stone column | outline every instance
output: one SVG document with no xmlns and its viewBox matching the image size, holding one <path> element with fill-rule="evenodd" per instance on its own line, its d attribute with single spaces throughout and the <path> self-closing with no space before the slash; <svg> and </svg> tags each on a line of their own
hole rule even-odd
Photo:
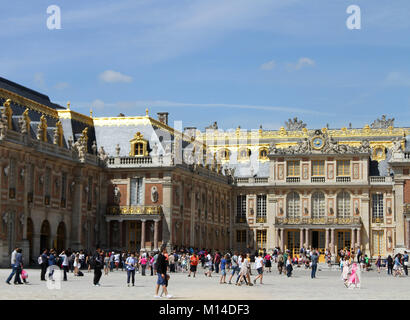
<svg viewBox="0 0 410 320">
<path fill-rule="evenodd" d="M 329 228 L 326 228 L 325 231 L 325 249 L 328 250 L 329 248 Z"/>
<path fill-rule="evenodd" d="M 357 229 L 356 229 L 357 245 L 357 247 L 361 248 L 361 229 L 359 228 Z"/>
<path fill-rule="evenodd" d="M 310 244 L 309 233 L 309 228 L 306 228 L 305 231 L 306 236 L 305 237 L 306 241 L 305 239 L 306 243 L 306 249 L 309 248 Z"/>
<path fill-rule="evenodd" d="M 335 229 L 333 228 L 331 228 L 331 244 L 330 249 L 333 256 L 335 253 Z"/>
<path fill-rule="evenodd" d="M 357 229 L 352 228 L 351 231 L 351 246 L 349 247 L 354 248 L 355 244 L 355 230 Z"/>
<path fill-rule="evenodd" d="M 279 229 L 277 228 L 275 228 L 275 246 L 279 246 L 280 245 L 279 240 Z"/>
<path fill-rule="evenodd" d="M 407 248 L 410 248 L 410 220 L 406 220 L 406 234 L 407 244 Z"/>
<path fill-rule="evenodd" d="M 282 227 L 280 230 L 280 248 L 283 253 L 284 250 L 284 230 Z"/>
<path fill-rule="evenodd" d="M 158 249 L 158 230 L 159 220 L 154 220 L 154 249 Z"/>
<path fill-rule="evenodd" d="M 107 240 L 106 241 L 107 247 L 111 249 L 111 234 L 110 227 L 111 223 L 112 222 L 108 221 L 106 223 L 107 236 Z"/>
<path fill-rule="evenodd" d="M 141 219 L 141 250 L 145 250 L 145 233 L 146 225 L 146 221 L 145 219 Z"/>
<path fill-rule="evenodd" d="M 300 247 L 303 247 L 304 245 L 304 230 L 302 227 L 300 230 Z"/>
<path fill-rule="evenodd" d="M 391 204 L 392 216 L 394 216 L 396 221 L 397 228 L 395 228 L 396 232 L 395 239 L 395 247 L 401 248 L 405 248 L 404 234 L 405 230 L 404 209 L 403 202 L 404 204 L 404 180 L 394 178 L 394 203 Z M 387 212 L 388 208 L 384 210 Z M 394 211 L 397 213 L 394 215 Z M 394 240 L 393 241 L 394 244 Z"/>
</svg>

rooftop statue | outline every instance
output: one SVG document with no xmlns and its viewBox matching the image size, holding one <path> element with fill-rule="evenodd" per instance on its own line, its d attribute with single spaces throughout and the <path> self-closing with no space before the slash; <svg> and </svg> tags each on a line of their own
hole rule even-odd
<svg viewBox="0 0 410 320">
<path fill-rule="evenodd" d="M 286 130 L 289 131 L 299 131 L 306 127 L 308 125 L 302 122 L 304 121 L 300 120 L 299 122 L 297 117 L 296 117 L 292 120 L 293 119 L 289 119 L 286 123 L 285 121 Z"/>
<path fill-rule="evenodd" d="M 394 127 L 394 123 L 395 119 L 394 118 L 390 119 L 388 119 L 387 120 L 386 115 L 382 115 L 381 119 L 377 119 L 371 124 L 371 128 L 374 129 L 386 129 L 390 127 Z"/>
</svg>

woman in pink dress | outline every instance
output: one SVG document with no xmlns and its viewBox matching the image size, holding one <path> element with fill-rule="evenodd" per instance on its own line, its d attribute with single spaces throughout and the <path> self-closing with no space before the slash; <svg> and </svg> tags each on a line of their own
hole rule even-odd
<svg viewBox="0 0 410 320">
<path fill-rule="evenodd" d="M 360 289 L 360 284 L 359 273 L 360 271 L 357 265 L 357 263 L 353 263 L 351 271 L 351 274 L 348 281 L 348 285 L 349 289 L 353 284 L 357 289 L 359 287 Z"/>
</svg>

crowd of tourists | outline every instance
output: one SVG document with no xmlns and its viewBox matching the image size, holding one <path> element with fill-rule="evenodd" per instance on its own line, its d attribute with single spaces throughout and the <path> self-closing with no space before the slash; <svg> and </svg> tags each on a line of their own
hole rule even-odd
<svg viewBox="0 0 410 320">
<path fill-rule="evenodd" d="M 137 273 L 143 276 L 157 276 L 157 281 L 155 297 L 165 296 L 171 298 L 167 290 L 168 282 L 172 273 L 186 273 L 188 277 L 195 278 L 199 271 L 197 267 L 201 267 L 203 274 L 207 277 L 218 276 L 220 284 L 229 284 L 254 286 L 259 280 L 259 284 L 263 284 L 263 274 L 272 272 L 273 263 L 275 264 L 279 273 L 291 278 L 294 268 L 300 268 L 311 269 L 310 278 L 315 279 L 321 253 L 316 249 L 301 248 L 297 254 L 288 250 L 283 251 L 278 247 L 269 252 L 264 249 L 252 253 L 249 249 L 239 252 L 186 248 L 175 248 L 169 252 L 165 246 L 159 250 L 139 253 L 135 252 L 97 249 L 94 253 L 83 250 L 76 251 L 69 249 L 58 252 L 54 249 L 44 249 L 37 261 L 41 269 L 40 280 L 44 281 L 48 280 L 54 281 L 54 270 L 63 270 L 63 281 L 67 281 L 67 276 L 70 272 L 77 277 L 83 276 L 85 272 L 94 272 L 93 285 L 100 286 L 100 282 L 103 272 L 106 277 L 113 271 L 126 271 L 126 286 L 135 286 L 135 277 Z M 359 248 L 356 252 L 352 249 L 343 249 L 338 252 L 338 259 L 343 281 L 346 287 L 360 287 L 360 271 L 369 271 L 371 266 L 369 258 Z M 376 260 L 375 264 L 379 273 L 384 266 L 390 275 L 408 275 L 408 255 L 405 250 L 404 254 L 398 254 L 393 257 L 389 256 L 383 260 L 380 255 Z M 10 284 L 14 275 L 14 284 L 28 284 L 27 279 L 28 275 L 23 266 L 22 248 L 15 248 L 11 255 L 12 271 L 5 283 Z M 329 250 L 324 250 L 323 254 L 325 263 L 332 265 L 334 259 Z M 255 278 L 251 280 L 252 269 L 256 270 Z M 161 287 L 162 293 L 158 294 Z"/>
</svg>

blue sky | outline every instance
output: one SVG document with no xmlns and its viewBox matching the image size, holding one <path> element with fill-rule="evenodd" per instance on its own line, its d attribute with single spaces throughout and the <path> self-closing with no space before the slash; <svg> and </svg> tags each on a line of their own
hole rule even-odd
<svg viewBox="0 0 410 320">
<path fill-rule="evenodd" d="M 241 128 L 256 129 L 261 125 L 266 129 L 278 129 L 289 118 L 297 117 L 305 121 L 309 128 L 323 128 L 328 122 L 331 128 L 340 128 L 352 123 L 353 127 L 362 127 L 384 114 L 396 118 L 396 126 L 410 126 L 410 2 L 406 0 L 152 0 L 83 1 L 63 0 L 9 1 L 1 0 L 0 21 L 0 75 L 4 77 L 49 95 L 51 100 L 65 105 L 66 101 L 71 101 L 72 109 L 88 114 L 91 107 L 95 116 L 114 116 L 121 112 L 128 116 L 143 115 L 148 106 L 151 115 L 161 111 L 169 111 L 171 121 L 182 120 L 184 126 L 195 126 L 202 129 L 216 120 L 222 129 Z M 47 7 L 53 4 L 60 5 L 62 30 L 47 30 Z M 354 4 L 361 8 L 361 30 L 350 30 L 346 27 L 347 7 Z"/>
</svg>

